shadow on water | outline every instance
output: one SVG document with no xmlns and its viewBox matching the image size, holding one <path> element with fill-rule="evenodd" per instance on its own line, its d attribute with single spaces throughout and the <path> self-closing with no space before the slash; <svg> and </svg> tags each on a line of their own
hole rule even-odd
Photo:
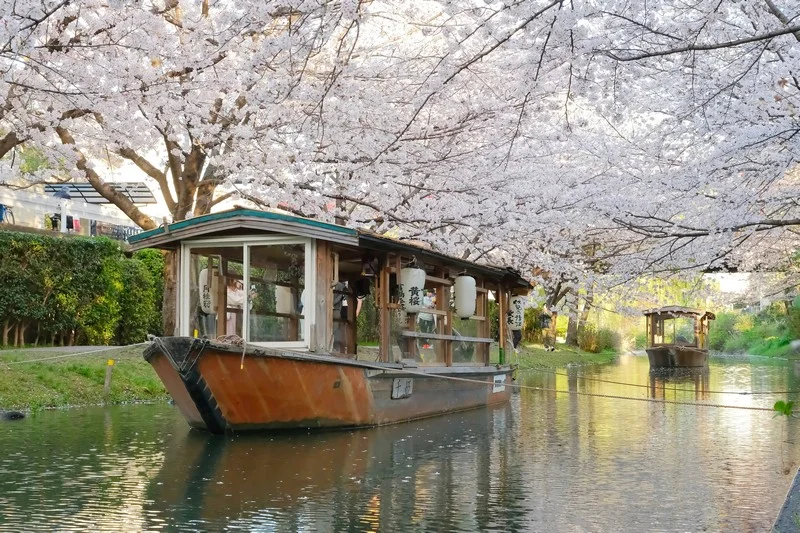
<svg viewBox="0 0 800 533">
<path fill-rule="evenodd" d="M 280 530 L 296 530 L 312 524 L 315 529 L 347 530 L 352 529 L 410 530 L 420 528 L 448 530 L 519 529 L 520 511 L 512 503 L 524 499 L 521 480 L 513 481 L 514 474 L 503 469 L 507 463 L 506 438 L 514 420 L 510 405 L 379 428 L 333 432 L 254 434 L 217 437 L 194 431 L 176 433 L 166 444 L 161 470 L 148 486 L 148 516 L 167 518 L 174 525 L 211 526 L 229 523 L 229 517 L 248 528 L 280 524 Z"/>
</svg>

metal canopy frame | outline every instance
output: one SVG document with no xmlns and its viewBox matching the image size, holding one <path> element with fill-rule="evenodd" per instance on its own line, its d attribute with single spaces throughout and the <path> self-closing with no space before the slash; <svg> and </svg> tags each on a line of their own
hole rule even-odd
<svg viewBox="0 0 800 533">
<path fill-rule="evenodd" d="M 66 188 L 72 199 L 81 199 L 85 202 L 91 204 L 108 204 L 112 203 L 105 198 L 89 183 L 58 183 L 54 184 L 44 184 L 44 190 L 46 194 L 55 194 Z M 135 204 L 155 204 L 157 201 L 152 192 L 146 184 L 142 182 L 120 182 L 118 183 L 108 183 L 114 190 L 127 196 L 129 200 Z"/>
</svg>

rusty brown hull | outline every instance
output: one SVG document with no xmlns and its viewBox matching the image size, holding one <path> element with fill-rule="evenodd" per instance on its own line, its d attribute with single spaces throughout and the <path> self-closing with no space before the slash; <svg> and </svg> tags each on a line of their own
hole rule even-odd
<svg viewBox="0 0 800 533">
<path fill-rule="evenodd" d="M 705 367 L 708 363 L 708 351 L 688 346 L 674 346 L 671 345 L 646 348 L 651 368 L 668 368 L 691 367 Z"/>
<path fill-rule="evenodd" d="M 191 426 L 219 433 L 234 431 L 291 428 L 336 428 L 384 425 L 503 403 L 510 398 L 511 367 L 405 367 L 399 364 L 369 363 L 322 355 L 257 348 L 245 348 L 185 337 L 157 338 L 145 352 L 145 357 L 152 365 L 172 396 L 178 408 Z"/>
</svg>

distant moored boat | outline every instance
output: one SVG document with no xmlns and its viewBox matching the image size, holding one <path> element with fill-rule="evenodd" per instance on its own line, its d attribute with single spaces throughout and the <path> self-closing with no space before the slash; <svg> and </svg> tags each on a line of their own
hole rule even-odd
<svg viewBox="0 0 800 533">
<path fill-rule="evenodd" d="M 708 343 L 709 321 L 716 319 L 713 313 L 702 310 L 679 306 L 667 306 L 645 311 L 647 334 L 647 352 L 651 368 L 700 367 L 706 366 L 708 362 Z"/>
</svg>

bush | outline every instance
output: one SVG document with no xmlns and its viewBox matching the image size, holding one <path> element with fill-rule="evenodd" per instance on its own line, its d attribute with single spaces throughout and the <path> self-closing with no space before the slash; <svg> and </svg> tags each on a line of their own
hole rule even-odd
<svg viewBox="0 0 800 533">
<path fill-rule="evenodd" d="M 621 341 L 620 335 L 614 330 L 607 328 L 597 328 L 592 324 L 587 324 L 584 328 L 578 339 L 579 348 L 584 351 L 595 353 L 599 353 L 606 350 L 616 350 L 620 347 Z"/>
<path fill-rule="evenodd" d="M 648 341 L 646 332 L 637 332 L 634 337 L 634 348 L 638 349 L 642 349 L 647 347 L 647 343 Z"/>
<path fill-rule="evenodd" d="M 137 251 L 133 255 L 133 259 L 140 261 L 149 273 L 153 282 L 155 305 L 155 310 L 151 316 L 151 320 L 148 328 L 148 332 L 156 335 L 163 335 L 163 325 L 162 310 L 164 287 L 164 273 L 165 265 L 164 256 L 161 251 L 153 249 L 145 249 Z"/>
<path fill-rule="evenodd" d="M 160 301 L 156 296 L 157 284 L 162 278 L 163 261 L 159 252 L 147 251 L 141 259 L 125 259 L 118 242 L 105 238 L 76 238 L 0 231 L 0 345 L 21 345 L 32 340 L 35 345 L 41 338 L 50 342 L 104 344 L 142 339 L 141 331 L 151 329 L 158 319 L 160 328 Z M 158 270 L 158 277 L 154 280 L 149 268 Z"/>
<path fill-rule="evenodd" d="M 357 318 L 358 344 L 379 342 L 380 337 L 379 324 L 379 316 L 377 307 L 374 296 L 374 286 L 370 288 L 370 294 L 366 296 L 361 303 L 361 310 Z"/>
<path fill-rule="evenodd" d="M 135 259 L 123 259 L 121 264 L 123 289 L 119 297 L 120 315 L 116 330 L 116 342 L 121 345 L 132 344 L 144 341 L 148 333 L 153 333 L 152 325 L 154 316 L 160 316 L 157 310 L 160 306 L 156 296 L 157 287 L 150 271 L 142 261 Z"/>
<path fill-rule="evenodd" d="M 735 326 L 738 315 L 733 313 L 719 313 L 715 321 L 711 322 L 708 339 L 710 350 L 724 351 L 727 340 L 736 334 Z"/>
</svg>

